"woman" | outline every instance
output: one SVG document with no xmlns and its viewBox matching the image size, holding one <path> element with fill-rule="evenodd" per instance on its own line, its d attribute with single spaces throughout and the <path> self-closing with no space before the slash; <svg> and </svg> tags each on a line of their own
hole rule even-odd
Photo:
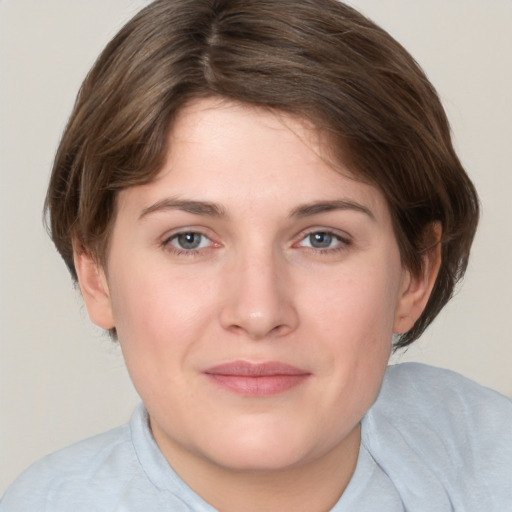
<svg viewBox="0 0 512 512">
<path fill-rule="evenodd" d="M 6 494 L 0 510 L 226 510 L 502 510 L 512 502 L 506 475 L 512 464 L 512 434 L 501 429 L 512 419 L 512 406 L 506 399 L 452 374 L 415 364 L 386 369 L 392 347 L 404 347 L 416 340 L 449 299 L 466 266 L 478 216 L 477 194 L 453 150 L 447 120 L 434 89 L 409 55 L 390 36 L 348 6 L 332 0 L 254 1 L 158 0 L 139 13 L 106 48 L 84 82 L 57 154 L 47 198 L 52 237 L 81 290 L 91 320 L 118 339 L 131 377 L 143 403 L 129 424 L 46 458 L 23 475 Z"/>
</svg>

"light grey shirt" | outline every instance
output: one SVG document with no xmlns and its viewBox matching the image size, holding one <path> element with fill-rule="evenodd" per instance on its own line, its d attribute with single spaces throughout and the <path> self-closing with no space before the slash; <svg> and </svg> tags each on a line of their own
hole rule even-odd
<svg viewBox="0 0 512 512">
<path fill-rule="evenodd" d="M 378 399 L 362 420 L 362 439 L 356 470 L 347 488 L 332 512 L 446 512 L 450 511 L 471 512 L 512 511 L 512 402 L 498 393 L 480 386 L 452 372 L 412 363 L 390 367 L 387 371 Z M 21 475 L 8 490 L 0 504 L 0 512 L 182 512 L 186 511 L 211 512 L 215 510 L 190 489 L 174 472 L 156 446 L 148 426 L 147 414 L 142 404 L 135 411 L 129 424 L 84 441 L 44 458 Z"/>
</svg>

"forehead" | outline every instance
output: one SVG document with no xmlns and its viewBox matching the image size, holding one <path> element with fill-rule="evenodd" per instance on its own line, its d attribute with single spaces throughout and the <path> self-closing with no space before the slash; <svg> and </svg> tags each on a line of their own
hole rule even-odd
<svg viewBox="0 0 512 512">
<path fill-rule="evenodd" d="M 123 191 L 120 197 L 120 207 L 128 198 L 142 209 L 166 197 L 194 199 L 222 203 L 228 208 L 247 210 L 282 207 L 289 210 L 301 204 L 322 200 L 352 199 L 365 204 L 372 210 L 387 210 L 383 196 L 376 188 L 357 180 L 348 165 L 329 156 L 329 145 L 326 137 L 309 121 L 281 112 L 215 98 L 194 100 L 179 112 L 169 134 L 166 159 L 156 178 L 148 184 Z"/>
<path fill-rule="evenodd" d="M 172 167 L 174 162 L 180 160 L 181 164 L 192 158 L 197 158 L 197 151 L 208 152 L 208 164 L 214 164 L 217 159 L 229 160 L 234 164 L 239 161 L 247 166 L 250 159 L 256 165 L 264 162 L 267 166 L 273 162 L 281 167 L 285 160 L 297 166 L 299 161 L 306 165 L 316 165 L 318 159 L 327 161 L 327 144 L 314 124 L 306 119 L 276 110 L 239 103 L 220 98 L 206 98 L 191 102 L 178 113 L 169 135 L 169 147 L 167 168 Z M 350 175 L 348 169 L 340 164 L 338 171 Z M 259 171 L 264 172 L 265 168 L 262 164 Z"/>
</svg>

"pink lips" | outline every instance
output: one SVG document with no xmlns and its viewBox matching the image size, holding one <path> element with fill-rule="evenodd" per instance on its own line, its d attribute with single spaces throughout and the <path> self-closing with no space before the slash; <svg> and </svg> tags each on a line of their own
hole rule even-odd
<svg viewBox="0 0 512 512">
<path fill-rule="evenodd" d="M 284 392 L 300 384 L 310 376 L 310 373 L 290 365 L 278 362 L 252 363 L 244 361 L 233 361 L 228 363 L 224 363 L 207 369 L 203 373 L 217 384 L 231 391 L 247 396 L 270 396 Z"/>
</svg>

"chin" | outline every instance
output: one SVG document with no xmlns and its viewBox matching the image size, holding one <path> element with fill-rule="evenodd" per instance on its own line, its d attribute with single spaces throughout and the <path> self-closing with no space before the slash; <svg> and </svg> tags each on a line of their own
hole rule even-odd
<svg viewBox="0 0 512 512">
<path fill-rule="evenodd" d="M 301 464 L 302 459 L 295 449 L 287 449 L 282 447 L 277 450 L 269 446 L 263 448 L 251 449 L 247 449 L 247 447 L 235 447 L 226 450 L 221 454 L 212 454 L 212 459 L 215 464 L 229 471 L 240 472 L 277 472 L 290 469 Z"/>
<path fill-rule="evenodd" d="M 208 457 L 218 465 L 228 470 L 237 471 L 269 472 L 289 469 L 315 457 L 315 454 L 320 454 L 325 448 L 316 444 L 306 433 L 296 432 L 284 425 L 267 428 L 255 421 L 251 427 L 241 427 L 217 436 L 212 436 L 216 441 L 215 446 L 210 446 Z"/>
</svg>

